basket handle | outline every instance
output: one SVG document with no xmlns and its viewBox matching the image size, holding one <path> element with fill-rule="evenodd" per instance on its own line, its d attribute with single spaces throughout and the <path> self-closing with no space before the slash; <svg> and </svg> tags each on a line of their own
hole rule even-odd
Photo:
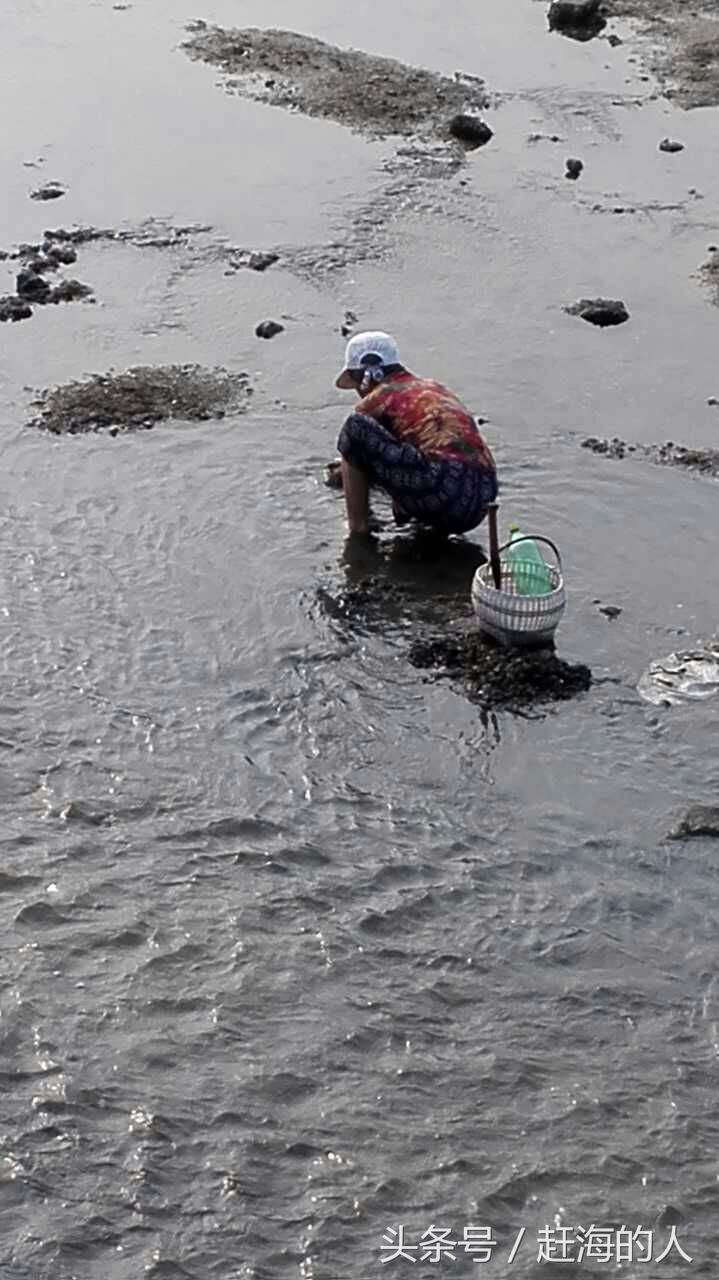
<svg viewBox="0 0 719 1280">
<path fill-rule="evenodd" d="M 546 543 L 552 550 L 557 560 L 558 565 L 561 571 L 562 563 L 560 552 L 554 542 L 548 538 L 541 535 L 523 535 L 522 537 L 511 540 L 498 549 L 500 554 L 506 550 L 511 546 L 515 546 L 524 541 L 532 541 Z"/>
</svg>

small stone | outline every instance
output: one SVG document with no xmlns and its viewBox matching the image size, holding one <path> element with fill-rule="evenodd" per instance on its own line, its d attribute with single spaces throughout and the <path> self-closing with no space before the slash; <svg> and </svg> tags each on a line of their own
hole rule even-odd
<svg viewBox="0 0 719 1280">
<path fill-rule="evenodd" d="M 493 136 L 493 132 L 487 124 L 477 117 L 466 114 L 457 114 L 450 120 L 448 128 L 451 135 L 456 138 L 469 148 L 473 149 L 487 144 Z"/>
<path fill-rule="evenodd" d="M 620 46 L 624 43 L 622 39 L 615 33 L 610 33 L 607 38 L 609 44 L 612 48 Z"/>
<path fill-rule="evenodd" d="M 284 326 L 272 320 L 268 320 L 257 325 L 255 331 L 255 336 L 266 339 L 270 339 L 284 331 Z"/>
<path fill-rule="evenodd" d="M 590 437 L 582 441 L 582 447 L 587 449 L 596 454 L 603 455 L 619 460 L 623 460 L 625 458 L 627 447 L 624 442 L 616 438 L 611 441 L 594 437 Z"/>
<path fill-rule="evenodd" d="M 712 407 L 719 406 L 719 398 L 715 397 L 716 396 L 712 396 L 707 399 L 707 404 Z"/>
<path fill-rule="evenodd" d="M 676 153 L 682 151 L 684 148 L 684 144 L 679 141 L 671 139 L 667 137 L 662 140 L 659 144 L 659 150 L 668 153 Z"/>
<path fill-rule="evenodd" d="M 50 293 L 50 286 L 42 276 L 29 269 L 19 272 L 16 278 L 16 289 L 18 297 L 31 302 L 44 303 L 48 300 Z"/>
<path fill-rule="evenodd" d="M 656 1217 L 656 1225 L 663 1229 L 677 1227 L 683 1223 L 684 1217 L 680 1210 L 675 1206 L 671 1204 L 666 1204 Z"/>
<path fill-rule="evenodd" d="M 552 0 L 548 12 L 549 29 L 558 31 L 580 41 L 586 41 L 599 34 L 606 24 L 606 20 L 600 12 L 600 0 Z"/>
<path fill-rule="evenodd" d="M 17 322 L 24 319 L 30 318 L 33 314 L 32 309 L 27 302 L 14 295 L 7 295 L 0 297 L 0 322 Z"/>
<path fill-rule="evenodd" d="M 37 188 L 31 192 L 30 198 L 37 201 L 48 201 L 57 199 L 63 197 L 68 189 L 58 182 L 49 182 Z"/>
<path fill-rule="evenodd" d="M 578 159 L 573 159 L 571 158 L 566 160 L 566 178 L 575 180 L 578 179 L 584 167 L 583 162 Z"/>
<path fill-rule="evenodd" d="M 719 838 L 719 806 L 697 805 L 691 807 L 683 818 L 669 834 L 668 838 L 674 840 L 706 836 Z"/>
<path fill-rule="evenodd" d="M 353 311 L 347 310 L 344 317 L 344 321 L 341 327 L 341 333 L 343 337 L 348 338 L 352 332 L 354 327 L 358 322 L 358 317 Z"/>
<path fill-rule="evenodd" d="M 250 254 L 246 265 L 251 269 L 262 273 L 279 260 L 279 254 L 272 252 L 267 252 L 257 251 Z"/>
<path fill-rule="evenodd" d="M 568 314 L 579 317 L 594 325 L 601 327 L 615 326 L 626 322 L 629 318 L 629 314 L 622 300 L 596 299 L 581 299 L 576 303 L 564 308 Z"/>
<path fill-rule="evenodd" d="M 71 265 L 75 263 L 77 259 L 77 252 L 71 245 L 62 246 L 51 241 L 46 241 L 43 245 L 43 251 L 47 259 L 52 262 L 57 266 L 62 265 Z"/>
<path fill-rule="evenodd" d="M 616 606 L 609 605 L 600 607 L 599 612 L 606 616 L 611 621 L 616 620 L 623 612 L 622 608 Z"/>
<path fill-rule="evenodd" d="M 29 259 L 25 265 L 25 270 L 40 275 L 47 271 L 53 271 L 57 269 L 57 264 L 50 258 L 43 255 Z"/>
<path fill-rule="evenodd" d="M 51 290 L 47 301 L 56 304 L 62 302 L 68 302 L 92 296 L 93 290 L 88 286 L 74 279 L 63 281 Z"/>
</svg>

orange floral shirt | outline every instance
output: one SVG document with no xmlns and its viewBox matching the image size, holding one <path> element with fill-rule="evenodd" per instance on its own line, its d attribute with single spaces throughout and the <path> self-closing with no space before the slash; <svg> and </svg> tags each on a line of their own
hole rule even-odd
<svg viewBox="0 0 719 1280">
<path fill-rule="evenodd" d="M 473 463 L 494 471 L 495 465 L 491 452 L 480 434 L 473 415 L 450 390 L 438 382 L 421 378 L 407 371 L 388 377 L 369 392 L 357 405 L 357 411 L 373 418 L 391 432 L 400 442 L 412 444 L 425 456 Z"/>
</svg>

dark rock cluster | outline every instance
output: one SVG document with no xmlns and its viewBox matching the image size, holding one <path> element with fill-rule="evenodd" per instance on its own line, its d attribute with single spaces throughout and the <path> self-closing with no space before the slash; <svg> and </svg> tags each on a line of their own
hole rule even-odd
<svg viewBox="0 0 719 1280">
<path fill-rule="evenodd" d="M 21 244 L 15 254 L 4 256 L 16 258 L 22 264 L 16 278 L 16 294 L 0 297 L 0 321 L 14 321 L 31 318 L 34 307 L 92 297 L 93 292 L 90 287 L 74 279 L 64 280 L 53 287 L 45 277 L 55 272 L 61 267 L 73 264 L 78 256 L 72 243 L 57 243 L 52 232 L 47 232 L 43 241 L 35 244 Z"/>
<path fill-rule="evenodd" d="M 472 699 L 487 709 L 500 708 L 519 710 L 554 701 L 564 701 L 588 690 L 592 682 L 591 670 L 583 664 L 571 664 L 558 657 L 553 648 L 522 652 L 506 649 L 485 638 L 474 628 L 458 633 L 437 635 L 415 640 L 410 647 L 409 658 L 412 665 L 458 681 L 464 686 Z"/>
<path fill-rule="evenodd" d="M 608 438 L 587 437 L 582 443 L 582 447 L 594 453 L 620 461 L 631 455 L 662 465 L 671 466 L 709 476 L 719 476 L 719 449 L 704 449 L 690 448 L 670 441 L 660 444 L 629 443 L 618 437 Z"/>
</svg>

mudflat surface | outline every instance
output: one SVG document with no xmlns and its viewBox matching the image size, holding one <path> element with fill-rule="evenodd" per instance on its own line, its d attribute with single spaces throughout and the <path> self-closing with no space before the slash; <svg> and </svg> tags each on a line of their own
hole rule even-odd
<svg viewBox="0 0 719 1280">
<path fill-rule="evenodd" d="M 704 0 L 699 4 L 688 3 L 684 0 L 609 0 L 607 7 L 612 14 L 631 17 L 640 23 L 642 31 L 654 40 L 654 49 L 650 56 L 651 65 L 659 75 L 669 93 L 687 106 L 713 106 L 719 102 L 719 5 L 716 0 Z"/>
<path fill-rule="evenodd" d="M 551 1275 L 561 1266 L 537 1262 L 541 1231 L 599 1224 L 651 1231 L 655 1259 L 676 1235 L 685 1253 L 623 1270 L 670 1280 L 716 1273 L 717 838 L 681 827 L 694 806 L 716 806 L 716 662 L 670 657 L 703 653 L 717 626 L 717 479 L 682 466 L 617 463 L 580 446 L 588 438 L 716 451 L 719 426 L 714 262 L 719 204 L 716 108 L 684 110 L 648 69 L 670 40 L 621 14 L 586 44 L 549 32 L 543 3 L 469 0 L 417 0 L 396 22 L 379 0 L 358 11 L 329 0 L 211 0 L 192 13 L 167 0 L 131 4 L 10 0 L 4 16 L 0 245 L 10 255 L 64 229 L 77 258 L 46 277 L 88 282 L 95 301 L 36 307 L 30 320 L 0 325 L 2 574 L 1 707 L 0 1273 L 9 1280 L 374 1280 L 379 1275 L 478 1275 L 464 1230 L 492 1228 L 491 1277 Z M 502 472 L 501 522 L 548 535 L 561 547 L 568 597 L 556 654 L 593 672 L 590 689 L 525 716 L 478 706 L 455 680 L 434 680 L 408 660 L 415 640 L 470 623 L 469 591 L 486 535 L 434 547 L 395 527 L 380 495 L 373 500 L 384 527 L 374 547 L 346 546 L 340 497 L 322 482 L 348 402 L 333 386 L 349 324 L 394 330 L 409 365 L 451 384 L 480 416 Z M 191 17 L 217 29 L 280 29 L 443 77 L 480 77 L 493 141 L 468 155 L 431 130 L 385 135 L 227 92 L 226 73 L 182 50 Z M 208 419 L 168 415 L 149 430 L 56 435 L 28 427 L 37 394 L 141 369 L 190 368 L 247 378 L 254 394 Z M 564 306 L 596 297 L 624 300 L 630 320 L 601 330 L 565 313 Z M 433 1226 L 458 1241 L 454 1260 L 423 1258 L 418 1241 Z M 383 1245 L 401 1223 L 418 1261 L 383 1265 Z M 13 295 L 21 257 L 0 260 L 0 295 Z M 285 326 L 271 343 L 254 336 L 267 318 Z M 46 203 L 30 193 L 53 182 L 66 194 Z M 586 1258 L 579 1271 L 598 1277 L 611 1265 Z M 568 157 L 584 161 L 578 180 L 564 178 Z M 658 150 L 665 136 L 685 143 L 676 155 Z M 252 254 L 277 255 L 259 271 Z"/>
<path fill-rule="evenodd" d="M 327 118 L 368 133 L 413 135 L 423 131 L 448 136 L 448 126 L 453 116 L 470 108 L 483 109 L 490 103 L 480 81 L 453 80 L 424 68 L 409 67 L 395 59 L 381 58 L 356 49 L 344 49 L 294 31 L 250 29 L 225 29 L 198 22 L 189 25 L 190 35 L 183 46 L 189 55 L 218 67 L 230 77 L 226 84 L 260 101 L 297 110 L 307 115 Z"/>
</svg>

